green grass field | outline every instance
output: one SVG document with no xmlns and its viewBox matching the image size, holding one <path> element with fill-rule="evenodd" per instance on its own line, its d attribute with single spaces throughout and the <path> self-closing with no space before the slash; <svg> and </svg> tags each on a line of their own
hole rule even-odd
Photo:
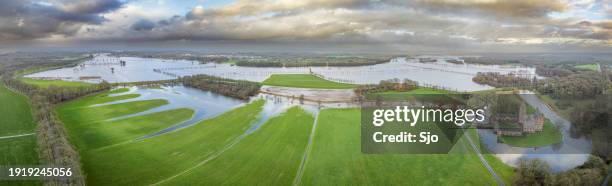
<svg viewBox="0 0 612 186">
<path fill-rule="evenodd" d="M 147 185 L 170 177 L 190 168 L 220 150 L 246 131 L 256 118 L 263 105 L 263 101 L 258 101 L 226 113 L 216 118 L 204 121 L 186 129 L 138 141 L 134 139 L 156 132 L 190 118 L 194 112 L 189 109 L 178 109 L 127 118 L 121 120 L 111 121 L 107 119 L 128 115 L 166 104 L 166 100 L 151 100 L 139 101 L 94 107 L 88 107 L 91 105 L 133 97 L 107 96 L 112 93 L 118 93 L 127 91 L 127 89 L 119 89 L 111 92 L 86 97 L 60 105 L 56 110 L 60 118 L 64 122 L 73 143 L 79 150 L 89 185 L 107 185 L 111 184 L 130 185 Z"/>
<path fill-rule="evenodd" d="M 355 88 L 357 85 L 352 84 L 340 83 L 335 82 L 326 80 L 313 75 L 307 74 L 273 74 L 267 79 L 263 82 L 264 85 L 279 86 L 287 87 L 308 88 L 333 89 L 348 89 Z"/>
<path fill-rule="evenodd" d="M 25 83 L 37 86 L 43 88 L 48 88 L 49 86 L 64 87 L 85 87 L 93 85 L 94 84 L 81 82 L 72 81 L 52 80 L 42 80 L 22 77 L 17 79 Z"/>
<path fill-rule="evenodd" d="M 499 137 L 502 142 L 512 146 L 519 147 L 536 147 L 547 146 L 553 144 L 559 143 L 562 139 L 562 135 L 556 127 L 550 120 L 546 119 L 543 127 L 543 131 L 530 134 L 525 134 L 522 136 L 503 136 Z"/>
<path fill-rule="evenodd" d="M 165 183 L 167 185 L 250 185 L 255 183 L 259 185 L 291 185 L 299 166 L 308 141 L 314 119 L 312 115 L 297 107 L 293 107 L 281 115 L 271 119 L 259 129 L 226 152 L 222 154 L 217 158 L 190 172 Z"/>
<path fill-rule="evenodd" d="M 321 110 L 311 151 L 305 152 L 313 125 L 314 117 L 302 109 L 294 107 L 268 121 L 248 136 L 241 137 L 256 122 L 265 101 L 258 100 L 187 128 L 155 137 L 137 141 L 138 137 L 155 132 L 189 118 L 193 111 L 186 109 L 177 109 L 112 121 L 108 119 L 163 105 L 164 100 L 149 100 L 94 107 L 89 106 L 119 99 L 104 93 L 82 98 L 59 106 L 56 111 L 64 122 L 73 143 L 81 154 L 82 166 L 86 173 L 88 185 L 149 185 L 153 184 L 174 185 L 244 185 L 251 184 L 274 185 L 291 185 L 299 172 L 301 176 L 300 185 L 404 184 L 408 183 L 420 185 L 449 184 L 453 183 L 486 185 L 497 184 L 463 137 L 453 149 L 453 154 L 425 155 L 362 154 L 360 148 L 360 111 L 356 109 L 329 109 Z M 491 155 L 485 153 L 485 157 L 504 179 L 510 179 L 513 170 Z M 309 155 L 302 171 L 298 171 L 304 154 Z M 115 93 L 128 91 L 119 88 Z"/>
<path fill-rule="evenodd" d="M 36 124 L 33 120 L 29 101 L 25 96 L 15 93 L 8 89 L 0 82 L 0 137 L 5 137 L 23 134 L 28 134 L 35 133 Z M 39 160 L 37 150 L 37 146 L 36 135 L 25 136 L 0 139 L 0 166 L 39 165 Z M 0 185 L 40 185 L 39 181 L 0 181 Z"/>
<path fill-rule="evenodd" d="M 574 66 L 575 68 L 588 70 L 597 71 L 599 70 L 599 68 L 597 64 L 584 64 L 582 65 L 578 65 Z"/>
<path fill-rule="evenodd" d="M 306 165 L 304 174 L 301 183 L 305 185 L 407 185 L 493 185 L 497 183 L 475 154 L 467 153 L 470 149 L 466 141 L 462 139 L 453 149 L 453 154 L 426 154 L 421 155 L 409 154 L 362 154 L 360 148 L 360 111 L 356 109 L 328 109 L 320 112 L 313 148 Z M 495 166 L 506 166 L 499 162 L 495 162 Z M 500 161 L 490 157 L 491 161 Z M 507 171 L 512 169 L 499 169 L 495 169 Z"/>
<path fill-rule="evenodd" d="M 6 136 L 15 135 L 34 132 L 36 125 L 33 119 L 31 114 L 31 110 L 28 98 L 20 94 L 14 92 L 5 87 L 1 82 L 0 85 L 0 117 L 2 121 L 0 124 L 0 136 Z"/>
</svg>

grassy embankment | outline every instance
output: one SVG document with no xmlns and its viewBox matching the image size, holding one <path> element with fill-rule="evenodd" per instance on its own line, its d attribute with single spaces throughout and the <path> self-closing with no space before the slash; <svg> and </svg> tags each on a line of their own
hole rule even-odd
<svg viewBox="0 0 612 186">
<path fill-rule="evenodd" d="M 351 89 L 356 87 L 358 85 L 344 83 L 340 83 L 327 80 L 321 78 L 313 75 L 307 74 L 273 74 L 267 79 L 262 83 L 265 85 L 278 86 L 287 87 L 308 88 L 331 89 Z"/>
<path fill-rule="evenodd" d="M 39 165 L 39 160 L 37 150 L 36 134 L 18 137 L 7 137 L 18 135 L 35 133 L 36 124 L 33 120 L 30 107 L 29 100 L 24 96 L 7 89 L 0 81 L 0 137 L 3 137 L 0 140 L 0 166 Z M 38 185 L 38 181 L 0 181 L 0 185 Z"/>
<path fill-rule="evenodd" d="M 546 146 L 558 143 L 562 141 L 562 135 L 554 124 L 550 120 L 546 119 L 545 120 L 543 128 L 543 131 L 538 132 L 530 134 L 525 134 L 522 136 L 501 136 L 500 141 L 511 146 L 520 147 L 537 147 Z"/>
<path fill-rule="evenodd" d="M 427 155 L 407 154 L 363 154 L 360 149 L 360 111 L 356 109 L 328 109 L 320 112 L 313 148 L 306 165 L 304 174 L 301 183 L 305 185 L 351 185 L 355 184 L 362 185 L 382 184 L 387 185 L 404 185 L 408 183 L 416 185 L 450 185 L 454 184 L 469 185 L 492 185 L 496 184 L 494 179 L 471 149 L 466 139 L 461 139 L 454 148 L 452 154 Z M 485 154 L 487 159 L 502 178 L 509 182 L 513 170 L 495 158 Z"/>
</svg>

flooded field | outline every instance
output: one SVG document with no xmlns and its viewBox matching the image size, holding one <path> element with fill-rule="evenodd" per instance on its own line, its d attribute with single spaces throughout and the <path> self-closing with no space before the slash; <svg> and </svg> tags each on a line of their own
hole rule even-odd
<svg viewBox="0 0 612 186">
<path fill-rule="evenodd" d="M 266 67 L 241 67 L 228 64 L 217 64 L 213 63 L 201 64 L 195 61 L 158 59 L 130 57 L 111 57 L 107 55 L 100 54 L 76 67 L 58 69 L 31 74 L 25 77 L 45 79 L 59 79 L 71 81 L 98 82 L 105 80 L 109 82 L 135 82 L 174 79 L 180 76 L 204 74 L 227 78 L 261 82 L 272 74 L 295 73 L 314 73 L 320 75 L 329 80 L 348 83 L 361 84 L 377 83 L 382 80 L 395 79 L 410 79 L 418 82 L 422 85 L 430 87 L 434 86 L 450 90 L 461 91 L 474 91 L 490 89 L 493 87 L 473 83 L 472 78 L 479 72 L 492 72 L 521 74 L 530 77 L 535 76 L 535 68 L 511 66 L 464 64 L 457 64 L 446 62 L 451 59 L 457 59 L 457 57 L 451 57 L 439 56 L 435 62 L 419 63 L 418 59 L 406 58 L 396 58 L 387 63 L 369 66 L 349 67 L 292 67 L 288 68 Z M 125 66 L 121 65 L 120 61 L 125 61 Z"/>
</svg>

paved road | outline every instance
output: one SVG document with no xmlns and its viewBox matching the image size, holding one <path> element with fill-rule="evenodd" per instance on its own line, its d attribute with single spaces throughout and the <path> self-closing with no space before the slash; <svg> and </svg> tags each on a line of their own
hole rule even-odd
<svg viewBox="0 0 612 186">
<path fill-rule="evenodd" d="M 486 160 L 483 156 L 480 151 L 473 142 L 470 136 L 466 133 L 464 136 L 467 138 L 470 144 L 470 145 L 474 150 L 478 156 L 481 161 L 496 180 L 500 186 L 505 186 L 505 184 L 501 178 L 497 175 L 493 169 Z"/>
<path fill-rule="evenodd" d="M 318 118 L 319 114 L 318 113 L 314 113 L 316 114 L 314 121 L 313 127 L 310 134 L 309 139 L 306 150 L 304 153 L 302 160 L 295 178 L 294 177 L 293 185 L 299 185 L 301 181 L 302 175 L 303 177 L 303 172 L 308 159 L 308 155 L 309 155 L 312 149 L 312 143 L 315 135 L 318 122 Z"/>
<path fill-rule="evenodd" d="M 29 133 L 27 134 L 14 135 L 10 136 L 0 136 L 0 139 L 6 139 L 20 137 L 33 135 L 36 133 Z"/>
</svg>

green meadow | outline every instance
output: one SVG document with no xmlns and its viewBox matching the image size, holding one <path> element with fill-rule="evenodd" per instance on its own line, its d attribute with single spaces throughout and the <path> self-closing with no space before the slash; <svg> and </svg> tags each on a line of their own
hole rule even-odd
<svg viewBox="0 0 612 186">
<path fill-rule="evenodd" d="M 43 88 L 47 88 L 51 86 L 60 87 L 85 87 L 93 85 L 94 84 L 88 83 L 72 81 L 54 80 L 46 80 L 34 79 L 22 77 L 23 78 L 19 78 L 19 80 L 25 83 L 37 86 Z"/>
<path fill-rule="evenodd" d="M 321 78 L 310 74 L 273 74 L 267 79 L 263 83 L 264 85 L 279 86 L 287 87 L 308 88 L 331 89 L 351 89 L 356 87 L 358 85 L 344 83 L 340 83 L 327 80 Z"/>
<path fill-rule="evenodd" d="M 597 64 L 581 64 L 583 65 L 578 65 L 574 66 L 575 68 L 588 70 L 597 71 L 599 70 L 599 68 Z"/>
<path fill-rule="evenodd" d="M 304 185 L 372 185 L 376 184 L 387 185 L 450 185 L 460 183 L 464 185 L 493 185 L 497 183 L 492 176 L 474 153 L 465 139 L 461 139 L 452 149 L 450 154 L 425 154 L 421 155 L 409 154 L 362 154 L 360 147 L 360 111 L 356 109 L 327 109 L 320 112 L 318 124 L 313 144 L 313 148 L 306 163 L 304 173 L 300 183 Z M 495 166 L 507 166 L 492 157 L 487 159 Z M 512 168 L 496 168 L 496 171 L 506 171 L 502 174 L 511 174 Z M 505 179 L 509 178 L 501 176 Z"/>
<path fill-rule="evenodd" d="M 4 84 L 0 83 L 0 153 L 0 165 L 6 166 L 33 165 L 39 165 L 39 160 L 37 150 L 37 144 L 35 132 L 36 125 L 32 117 L 29 101 L 25 96 L 15 93 L 4 86 Z M 0 181 L 0 185 L 40 185 L 39 181 L 13 181 L 9 182 L 5 181 Z M 31 134 L 33 135 L 19 136 L 24 134 Z"/>
<path fill-rule="evenodd" d="M 29 101 L 27 97 L 20 94 L 14 92 L 7 88 L 0 82 L 0 118 L 2 118 L 2 123 L 0 123 L 0 136 L 4 136 L 17 135 L 27 133 L 31 133 L 35 131 L 36 125 L 33 120 L 30 106 Z"/>
</svg>

